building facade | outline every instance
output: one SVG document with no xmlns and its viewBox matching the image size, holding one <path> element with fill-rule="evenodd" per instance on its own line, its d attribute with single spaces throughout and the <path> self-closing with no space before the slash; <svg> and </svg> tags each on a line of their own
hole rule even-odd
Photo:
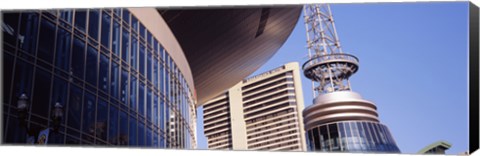
<svg viewBox="0 0 480 156">
<path fill-rule="evenodd" d="M 8 144 L 18 144 L 33 143 L 42 131 L 53 127 L 54 106 L 57 102 L 63 109 L 63 117 L 55 131 L 51 131 L 43 143 L 52 144 L 110 145 L 171 148 L 196 148 L 196 117 L 193 79 L 188 64 L 179 44 L 156 9 L 152 8 L 118 8 L 114 9 L 81 9 L 4 12 L 2 24 L 3 82 L 3 138 L 2 142 Z M 17 106 L 22 96 L 28 98 L 27 115 L 21 119 Z"/>
<path fill-rule="evenodd" d="M 274 7 L 266 6 L 198 9 L 158 8 L 124 8 L 2 11 L 1 33 L 2 37 L 2 90 L 1 141 L 7 144 L 50 144 L 124 146 L 137 147 L 184 148 L 191 149 L 196 147 L 196 107 L 203 101 L 217 95 L 252 73 L 272 56 L 286 40 L 293 29 L 300 15 L 301 5 Z"/>
<path fill-rule="evenodd" d="M 306 145 L 303 126 L 303 119 L 301 112 L 303 109 L 303 96 L 298 63 L 289 63 L 280 67 L 258 75 L 245 79 L 224 93 L 210 100 L 203 105 L 204 119 L 204 131 L 208 141 L 208 149 L 214 149 L 253 150 L 283 150 L 306 151 Z"/>
</svg>

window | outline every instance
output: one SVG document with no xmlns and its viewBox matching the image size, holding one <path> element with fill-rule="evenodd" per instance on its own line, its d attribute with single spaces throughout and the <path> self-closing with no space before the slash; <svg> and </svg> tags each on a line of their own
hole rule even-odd
<svg viewBox="0 0 480 156">
<path fill-rule="evenodd" d="M 57 67 L 64 70 L 65 71 L 69 71 L 70 54 L 71 44 L 71 33 L 70 33 L 66 30 L 62 28 L 59 28 L 57 33 L 56 44 L 57 44 L 56 51 L 56 59 L 55 63 L 56 67 Z"/>
<path fill-rule="evenodd" d="M 107 48 L 108 49 L 110 49 L 110 38 L 111 32 L 110 28 L 111 22 L 111 17 L 107 14 L 104 12 L 103 11 L 102 18 L 102 22 L 101 39 L 101 44 Z"/>
<path fill-rule="evenodd" d="M 83 79 L 84 70 L 85 50 L 85 42 L 75 37 L 72 52 L 72 58 L 76 58 L 74 59 L 72 59 L 72 68 L 70 72 L 74 74 L 73 75 L 78 77 L 81 79 Z"/>
<path fill-rule="evenodd" d="M 147 120 L 153 121 L 152 120 L 152 92 L 150 88 L 147 88 L 147 94 L 146 105 L 146 109 L 145 109 L 147 113 L 146 114 Z"/>
<path fill-rule="evenodd" d="M 136 107 L 136 101 L 137 87 L 136 83 L 137 85 L 136 77 L 132 76 L 131 75 L 130 86 L 130 108 L 132 111 L 136 111 L 137 110 Z"/>
<path fill-rule="evenodd" d="M 153 64 L 153 84 L 155 87 L 159 87 L 158 84 L 158 76 L 159 78 L 158 73 L 158 61 L 155 57 Z"/>
<path fill-rule="evenodd" d="M 109 120 L 108 118 L 109 126 L 109 130 L 108 134 L 109 138 L 109 142 L 114 145 L 115 145 L 119 142 L 117 142 L 118 136 L 118 109 L 115 107 L 111 105 L 110 104 L 109 115 Z"/>
<path fill-rule="evenodd" d="M 145 50 L 146 50 L 144 45 L 140 44 L 139 55 L 139 71 L 144 77 L 145 75 Z"/>
<path fill-rule="evenodd" d="M 113 62 L 112 61 L 111 72 L 112 72 L 111 75 L 110 90 L 111 88 L 110 95 L 118 99 L 119 97 L 119 90 L 118 86 L 119 80 L 119 67 L 117 63 Z"/>
<path fill-rule="evenodd" d="M 122 13 L 122 17 L 124 21 L 128 24 L 130 23 L 130 14 L 128 10 L 129 9 L 123 9 Z"/>
<path fill-rule="evenodd" d="M 138 111 L 139 115 L 144 116 L 145 116 L 145 85 L 141 82 L 140 81 L 140 86 L 138 92 L 138 97 L 139 95 L 138 102 L 139 100 L 138 105 Z"/>
<path fill-rule="evenodd" d="M 139 22 L 140 29 L 139 32 L 140 37 L 146 40 L 145 35 L 145 29 L 144 25 Z"/>
<path fill-rule="evenodd" d="M 19 41 L 18 46 L 23 50 L 31 54 L 34 54 L 37 40 L 38 24 L 38 14 L 34 13 L 22 13 L 21 17 L 20 26 L 20 30 L 19 37 L 18 35 Z"/>
<path fill-rule="evenodd" d="M 146 139 L 146 143 L 147 147 L 151 147 L 152 145 L 152 130 L 151 129 L 147 127 L 146 130 L 147 128 Z"/>
<path fill-rule="evenodd" d="M 153 38 L 152 34 L 148 31 L 147 32 L 147 44 L 152 45 L 153 48 Z"/>
<path fill-rule="evenodd" d="M 108 57 L 103 54 L 101 54 L 100 57 L 100 61 L 99 78 L 99 84 L 98 88 L 100 88 L 100 90 L 106 93 L 110 92 L 109 91 L 108 89 L 109 87 L 108 83 L 109 67 L 109 61 Z"/>
<path fill-rule="evenodd" d="M 133 31 L 138 33 L 138 21 L 136 17 L 132 15 L 131 17 L 131 21 L 132 29 Z"/>
<path fill-rule="evenodd" d="M 147 63 L 147 78 L 151 83 L 152 81 L 152 56 L 150 51 L 148 52 Z"/>
<path fill-rule="evenodd" d="M 82 122 L 83 128 L 83 132 L 85 133 L 93 136 L 95 131 L 95 103 L 96 105 L 95 98 L 96 100 L 95 96 L 90 93 L 86 92 L 85 93 L 84 97 L 83 114 L 83 118 Z"/>
<path fill-rule="evenodd" d="M 50 73 L 39 68 L 37 68 L 35 74 L 35 83 L 32 100 L 31 101 L 32 113 L 48 118 L 49 108 L 50 87 L 52 86 L 50 85 L 51 79 L 51 75 Z M 46 120 L 44 124 L 48 124 L 46 122 Z"/>
<path fill-rule="evenodd" d="M 61 10 L 60 13 L 60 18 L 71 24 L 72 22 L 72 16 L 73 12 L 72 9 L 67 9 L 65 10 Z"/>
<path fill-rule="evenodd" d="M 112 50 L 118 57 L 120 54 L 120 39 L 121 35 L 120 24 L 116 21 L 114 21 L 113 26 L 112 43 Z"/>
<path fill-rule="evenodd" d="M 160 122 L 160 129 L 164 131 L 166 131 L 165 126 L 165 118 L 166 120 L 165 111 L 165 107 L 166 107 L 163 99 L 160 99 L 160 114 L 159 112 L 160 120 L 159 118 Z"/>
<path fill-rule="evenodd" d="M 22 60 L 18 59 L 17 60 L 15 71 L 14 84 L 13 89 L 15 94 L 12 95 L 12 101 L 16 101 L 22 94 L 26 94 L 28 96 L 27 97 L 31 98 L 32 94 L 31 93 L 32 82 L 33 72 L 33 65 Z M 16 108 L 16 102 L 11 102 L 11 105 Z"/>
<path fill-rule="evenodd" d="M 134 117 L 130 117 L 129 126 L 129 145 L 132 146 L 136 146 L 137 144 L 137 138 L 138 140 L 137 133 L 137 121 Z"/>
<path fill-rule="evenodd" d="M 4 24 L 2 27 L 4 28 L 2 32 L 3 32 L 3 38 L 4 44 L 7 43 L 13 46 L 15 46 L 17 38 L 18 24 L 20 14 L 18 13 L 3 13 L 3 18 Z"/>
<path fill-rule="evenodd" d="M 158 126 L 159 119 L 158 116 L 159 118 L 158 103 L 158 96 L 156 95 L 154 95 L 153 104 L 153 117 L 152 121 L 156 127 L 157 126 Z"/>
<path fill-rule="evenodd" d="M 153 147 L 159 147 L 158 136 L 159 138 L 158 133 L 155 132 L 153 135 Z"/>
<path fill-rule="evenodd" d="M 122 71 L 121 80 L 121 98 L 122 104 L 127 104 L 128 100 L 127 99 L 128 95 L 127 91 L 128 87 L 128 70 L 127 72 L 124 68 Z"/>
<path fill-rule="evenodd" d="M 80 129 L 80 125 L 81 125 L 80 121 L 82 105 L 82 90 L 80 90 L 77 86 L 73 85 L 71 85 L 70 88 L 70 93 L 68 107 L 68 113 L 67 111 L 68 116 L 67 121 L 68 121 L 67 125 L 75 129 Z"/>
<path fill-rule="evenodd" d="M 76 10 L 75 13 L 75 27 L 79 29 L 80 30 L 85 32 L 86 26 L 86 11 L 84 10 Z"/>
<path fill-rule="evenodd" d="M 11 91 L 10 91 L 12 83 L 13 75 L 14 57 L 11 55 L 7 53 L 3 53 L 3 58 L 2 62 L 4 63 L 3 70 L 4 70 L 3 73 L 4 74 L 3 79 L 3 102 L 5 103 L 9 103 L 9 98 L 11 95 Z M 5 107 L 2 108 L 6 109 Z M 5 120 L 5 115 L 4 118 Z M 7 122 L 2 122 L 5 123 Z"/>
<path fill-rule="evenodd" d="M 119 139 L 119 144 L 122 145 L 127 145 L 129 140 L 128 139 L 128 134 L 129 136 L 128 129 L 128 120 L 126 112 L 122 111 L 120 111 L 120 112 L 119 133 L 120 138 Z"/>
<path fill-rule="evenodd" d="M 160 78 L 159 80 L 160 84 L 159 89 L 162 95 L 164 92 L 164 85 L 165 77 L 164 72 L 165 74 L 164 69 L 164 67 L 161 63 L 160 66 Z"/>
<path fill-rule="evenodd" d="M 132 44 L 131 50 L 130 65 L 136 70 L 138 70 L 137 65 L 137 51 L 138 43 L 137 39 L 132 37 L 132 41 L 131 46 Z"/>
<path fill-rule="evenodd" d="M 89 11 L 89 27 L 88 32 L 89 36 L 96 40 L 98 40 L 99 21 L 99 13 L 97 9 L 93 9 Z"/>
<path fill-rule="evenodd" d="M 99 98 L 98 104 L 97 106 L 97 110 L 96 129 L 96 135 L 97 137 L 103 139 L 104 141 L 108 140 L 106 139 L 107 135 L 107 123 L 108 111 L 107 102 L 106 102 L 102 99 Z"/>
<path fill-rule="evenodd" d="M 332 151 L 340 151 L 339 135 L 338 132 L 337 124 L 332 124 L 328 126 L 329 130 L 328 129 L 330 137 L 329 139 L 331 139 L 331 145 Z"/>
<path fill-rule="evenodd" d="M 145 125 L 143 123 L 139 123 L 138 132 L 138 145 L 141 146 L 145 146 Z"/>
<path fill-rule="evenodd" d="M 312 132 L 314 143 L 314 144 L 316 151 L 320 151 L 321 150 L 320 141 L 319 133 L 318 128 L 314 128 Z"/>
<path fill-rule="evenodd" d="M 130 50 L 129 43 L 129 33 L 127 29 L 123 28 L 122 35 L 123 33 L 122 38 L 122 60 L 126 61 L 127 63 L 128 59 L 128 51 Z"/>
<path fill-rule="evenodd" d="M 167 68 L 165 68 L 166 72 L 165 70 L 165 80 L 166 78 L 165 83 L 165 93 L 168 100 L 171 101 L 170 90 L 170 74 L 167 70 Z"/>
<path fill-rule="evenodd" d="M 86 81 L 91 84 L 95 86 L 97 85 L 97 74 L 98 54 L 97 49 L 94 48 L 90 46 L 88 46 L 87 50 L 87 54 L 86 73 Z"/>
<path fill-rule="evenodd" d="M 41 23 L 39 37 L 40 38 L 38 48 L 38 58 L 42 59 L 48 62 L 52 62 L 53 55 L 54 50 L 55 38 L 55 25 L 49 21 L 44 19 Z"/>
</svg>

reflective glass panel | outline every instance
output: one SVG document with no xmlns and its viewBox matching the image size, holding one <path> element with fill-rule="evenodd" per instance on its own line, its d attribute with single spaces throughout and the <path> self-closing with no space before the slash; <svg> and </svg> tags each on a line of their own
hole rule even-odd
<svg viewBox="0 0 480 156">
<path fill-rule="evenodd" d="M 144 47 L 141 43 L 140 45 L 139 54 L 139 72 L 143 75 L 145 76 L 145 45 Z"/>
<path fill-rule="evenodd" d="M 127 104 L 128 99 L 127 98 L 128 92 L 127 94 L 128 84 L 128 75 L 129 75 L 127 70 L 123 69 L 122 71 L 121 84 L 121 100 L 123 104 Z"/>
<path fill-rule="evenodd" d="M 128 130 L 128 118 L 126 112 L 122 111 L 120 111 L 120 120 L 119 125 L 120 123 L 119 130 L 119 144 L 122 145 L 128 145 L 129 140 L 128 135 L 129 135 Z"/>
<path fill-rule="evenodd" d="M 72 58 L 76 58 L 74 59 L 72 59 L 72 67 L 70 72 L 81 79 L 83 79 L 84 71 L 85 50 L 85 45 L 84 41 L 81 40 L 75 37 L 72 52 Z"/>
<path fill-rule="evenodd" d="M 100 57 L 100 61 L 99 78 L 99 89 L 100 89 L 106 93 L 108 93 L 109 89 L 108 81 L 109 77 L 108 78 L 109 72 L 109 60 L 107 56 L 103 54 L 101 54 Z"/>
<path fill-rule="evenodd" d="M 129 124 L 129 145 L 132 146 L 136 146 L 137 144 L 137 140 L 138 136 L 137 135 L 137 121 L 134 117 L 130 117 Z"/>
<path fill-rule="evenodd" d="M 96 135 L 97 137 L 106 141 L 107 133 L 107 122 L 108 112 L 107 101 L 106 103 L 103 99 L 99 99 L 97 107 L 97 111 L 96 126 Z"/>
<path fill-rule="evenodd" d="M 68 71 L 69 69 L 70 56 L 71 42 L 71 33 L 66 30 L 62 28 L 59 28 L 57 32 L 56 45 L 56 59 L 55 63 L 56 67 L 57 67 L 64 70 L 64 71 Z"/>
<path fill-rule="evenodd" d="M 140 81 L 140 86 L 138 92 L 138 97 L 139 95 L 138 102 L 138 111 L 139 115 L 144 116 L 145 116 L 145 85 L 141 82 Z"/>
<path fill-rule="evenodd" d="M 141 146 L 145 146 L 145 125 L 143 123 L 139 123 L 138 132 L 138 145 Z"/>
<path fill-rule="evenodd" d="M 32 101 L 31 106 L 32 113 L 45 117 L 48 117 L 49 109 L 50 109 L 49 100 L 50 95 L 49 93 L 51 86 L 51 74 L 48 72 L 39 68 L 37 68 L 35 73 L 35 84 L 34 88 Z M 46 124 L 48 123 L 43 123 Z"/>
<path fill-rule="evenodd" d="M 76 10 L 75 13 L 75 27 L 79 29 L 80 30 L 85 32 L 86 24 L 86 11 L 84 10 Z"/>
<path fill-rule="evenodd" d="M 89 11 L 89 27 L 88 32 L 89 36 L 93 38 L 94 40 L 98 40 L 99 21 L 99 13 L 97 9 L 93 9 Z"/>
<path fill-rule="evenodd" d="M 38 43 L 38 52 L 37 54 L 38 58 L 42 59 L 48 62 L 52 62 L 55 40 L 55 25 L 51 22 L 47 20 L 43 19 L 41 23 L 40 29 L 39 38 L 41 38 Z"/>
<path fill-rule="evenodd" d="M 111 88 L 111 96 L 116 97 L 114 98 L 119 98 L 119 89 L 118 85 L 119 81 L 119 67 L 117 63 L 113 62 L 112 61 L 111 72 L 111 80 L 110 84 Z"/>
<path fill-rule="evenodd" d="M 136 105 L 137 107 L 136 95 L 137 97 L 137 82 L 135 77 L 131 76 L 130 85 L 130 108 L 131 110 L 136 111 L 137 110 Z"/>
<path fill-rule="evenodd" d="M 130 66 L 134 67 L 133 68 L 138 70 L 137 67 L 137 54 L 138 44 L 138 40 L 136 38 L 132 38 L 132 40 L 130 41 L 132 41 L 131 45 L 132 45 L 131 49 L 130 62 Z"/>
<path fill-rule="evenodd" d="M 112 32 L 110 28 L 111 26 L 111 19 L 110 15 L 104 13 L 103 11 L 102 18 L 102 23 L 101 40 L 101 44 L 104 46 L 108 49 L 110 48 L 110 38 L 111 32 Z"/>
<path fill-rule="evenodd" d="M 129 33 L 128 30 L 124 29 L 123 28 L 122 35 L 122 60 L 127 61 L 128 61 L 128 54 L 129 56 L 128 52 L 130 49 L 129 37 Z"/>
<path fill-rule="evenodd" d="M 83 126 L 83 132 L 88 134 L 94 136 L 95 128 L 96 128 L 95 125 L 95 96 L 87 92 L 86 92 L 84 97 L 83 116 L 82 124 Z"/>
<path fill-rule="evenodd" d="M 114 21 L 113 26 L 112 43 L 112 51 L 118 56 L 120 56 L 120 37 L 121 34 L 120 30 L 121 32 L 120 24 L 116 21 Z"/>
<path fill-rule="evenodd" d="M 109 138 L 108 138 L 110 143 L 115 145 L 118 144 L 118 109 L 116 107 L 112 106 L 110 106 L 109 117 L 108 121 L 109 123 L 109 132 L 108 134 Z"/>
<path fill-rule="evenodd" d="M 81 121 L 80 119 L 81 115 L 82 103 L 82 92 L 78 87 L 74 85 L 70 85 L 70 93 L 68 107 L 67 106 L 68 110 L 67 112 L 68 116 L 67 122 L 68 121 L 67 125 L 72 128 L 80 130 Z"/>
<path fill-rule="evenodd" d="M 146 115 L 147 119 L 148 120 L 152 121 L 152 93 L 151 89 L 148 88 L 147 91 L 146 107 L 146 113 L 147 111 Z"/>
<path fill-rule="evenodd" d="M 38 30 L 37 30 L 39 22 L 38 18 L 38 14 L 34 13 L 22 13 L 21 18 L 20 25 L 19 40 L 18 46 L 23 50 L 31 54 L 34 54 L 37 41 L 37 35 Z"/>
<path fill-rule="evenodd" d="M 98 55 L 97 49 L 93 48 L 92 46 L 88 46 L 87 50 L 87 54 L 86 73 L 86 81 L 95 86 L 97 85 L 97 75 L 98 71 L 97 70 L 98 58 L 97 54 Z"/>
</svg>

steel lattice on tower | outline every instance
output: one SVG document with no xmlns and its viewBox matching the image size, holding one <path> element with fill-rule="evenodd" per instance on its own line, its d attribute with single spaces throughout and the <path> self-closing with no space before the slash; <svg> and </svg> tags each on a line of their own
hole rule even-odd
<svg viewBox="0 0 480 156">
<path fill-rule="evenodd" d="M 303 65 L 304 74 L 314 82 L 313 86 L 315 91 L 316 91 L 320 94 L 338 91 L 351 90 L 350 86 L 349 77 L 358 70 L 358 58 L 352 55 L 344 53 L 343 51 L 338 37 L 330 7 L 328 4 L 313 4 L 304 6 L 304 17 L 307 35 L 307 43 L 309 60 Z M 315 87 L 315 82 L 320 84 Z"/>
<path fill-rule="evenodd" d="M 352 91 L 350 86 L 349 77 L 358 71 L 359 63 L 358 59 L 354 56 L 343 52 L 335 27 L 335 23 L 329 5 L 325 4 L 313 4 L 304 6 L 304 13 L 307 36 L 307 45 L 309 53 L 309 60 L 303 65 L 304 75 L 308 78 L 312 80 L 314 95 L 313 105 L 304 109 L 303 113 L 308 149 L 315 151 L 337 151 L 360 152 L 374 152 L 399 153 L 400 151 L 396 145 L 395 141 L 386 126 L 380 123 L 378 116 L 377 109 L 374 103 L 363 99 L 359 94 Z"/>
</svg>

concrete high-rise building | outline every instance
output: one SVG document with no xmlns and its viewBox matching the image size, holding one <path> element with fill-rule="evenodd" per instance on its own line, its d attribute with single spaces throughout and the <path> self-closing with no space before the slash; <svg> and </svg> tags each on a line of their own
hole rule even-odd
<svg viewBox="0 0 480 156">
<path fill-rule="evenodd" d="M 303 120 L 301 112 L 304 107 L 303 96 L 299 71 L 299 64 L 295 62 L 286 64 L 280 67 L 258 75 L 246 79 L 240 82 L 220 95 L 210 100 L 203 105 L 204 125 L 204 132 L 208 141 L 208 149 L 214 149 L 253 150 L 281 150 L 306 151 L 306 143 L 303 126 Z"/>
</svg>

